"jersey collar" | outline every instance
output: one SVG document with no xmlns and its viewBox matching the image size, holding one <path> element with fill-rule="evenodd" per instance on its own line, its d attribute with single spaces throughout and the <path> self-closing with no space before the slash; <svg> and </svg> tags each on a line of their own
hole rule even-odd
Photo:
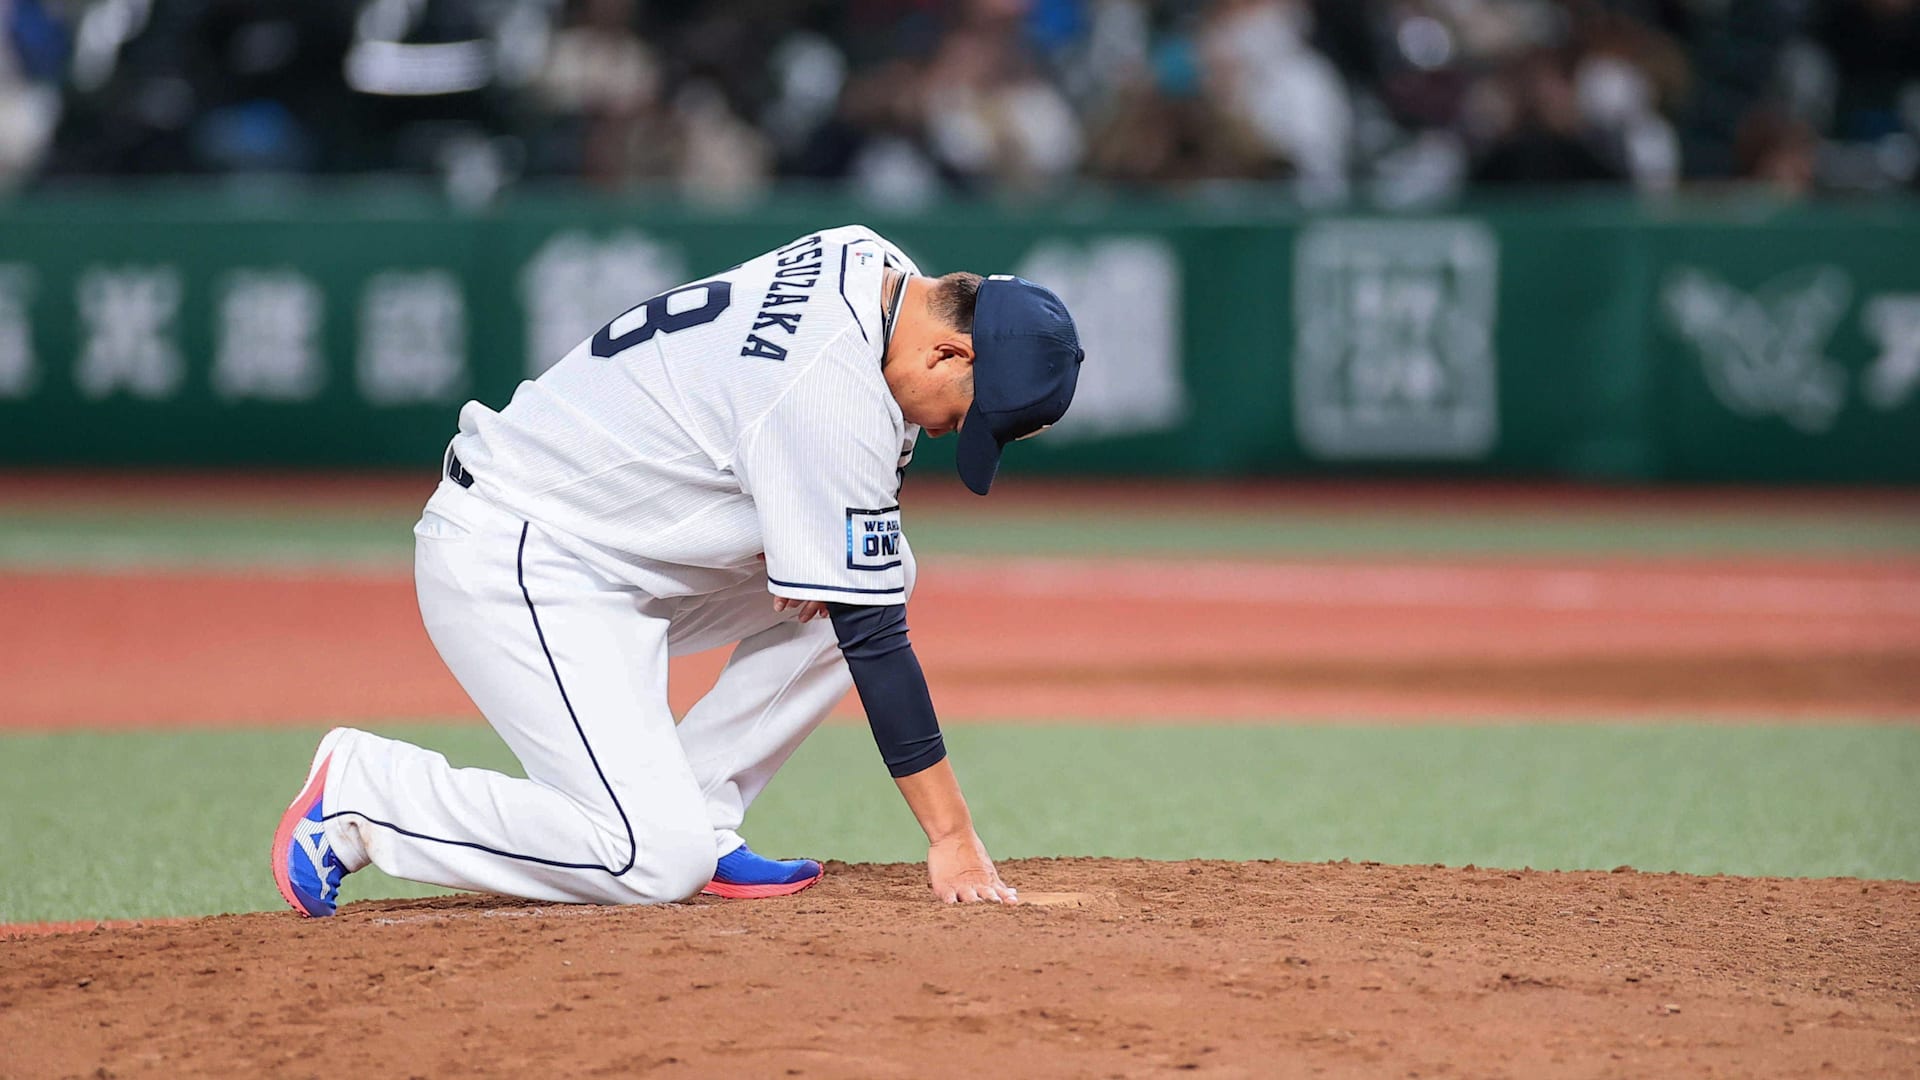
<svg viewBox="0 0 1920 1080">
<path fill-rule="evenodd" d="M 881 361 L 884 365 L 897 318 L 905 299 L 908 281 L 915 275 L 908 269 L 899 265 L 889 256 L 884 263 L 884 267 L 897 270 L 901 275 L 900 282 L 891 305 L 883 305 L 882 316 L 882 338 Z"/>
</svg>

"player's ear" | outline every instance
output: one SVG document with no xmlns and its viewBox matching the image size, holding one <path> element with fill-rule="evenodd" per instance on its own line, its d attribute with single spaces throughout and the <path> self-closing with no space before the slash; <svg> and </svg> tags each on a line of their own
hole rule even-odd
<svg viewBox="0 0 1920 1080">
<path fill-rule="evenodd" d="M 941 339 L 935 346 L 933 363 L 957 362 L 971 368 L 974 356 L 970 337 L 955 336 Z"/>
</svg>

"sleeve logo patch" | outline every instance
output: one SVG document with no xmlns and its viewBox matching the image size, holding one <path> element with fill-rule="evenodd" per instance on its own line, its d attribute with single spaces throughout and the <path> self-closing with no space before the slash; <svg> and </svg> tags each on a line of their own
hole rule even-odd
<svg viewBox="0 0 1920 1080">
<path fill-rule="evenodd" d="M 854 570 L 875 571 L 887 570 L 901 565 L 902 531 L 898 505 L 875 509 L 846 508 L 847 567 Z"/>
</svg>

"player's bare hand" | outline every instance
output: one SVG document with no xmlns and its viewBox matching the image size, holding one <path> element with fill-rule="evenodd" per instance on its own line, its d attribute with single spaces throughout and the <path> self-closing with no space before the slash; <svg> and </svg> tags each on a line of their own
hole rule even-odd
<svg viewBox="0 0 1920 1080">
<path fill-rule="evenodd" d="M 774 610 L 779 613 L 794 609 L 798 614 L 798 621 L 805 623 L 826 615 L 826 603 L 819 601 L 807 601 L 775 596 L 774 601 Z"/>
<path fill-rule="evenodd" d="M 977 833 L 969 829 L 961 835 L 936 841 L 929 847 L 928 864 L 930 886 L 936 897 L 947 903 L 988 902 L 1010 904 L 1019 904 L 1017 891 L 1002 881 Z"/>
</svg>

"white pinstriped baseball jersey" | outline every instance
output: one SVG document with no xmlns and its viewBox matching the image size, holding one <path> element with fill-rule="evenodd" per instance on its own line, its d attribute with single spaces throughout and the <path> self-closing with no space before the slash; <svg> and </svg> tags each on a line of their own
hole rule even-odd
<svg viewBox="0 0 1920 1080">
<path fill-rule="evenodd" d="M 920 430 L 906 423 L 882 375 L 881 274 L 888 261 L 917 274 L 911 260 L 870 229 L 856 224 L 814 233 L 727 271 L 662 294 L 619 316 L 537 379 L 522 384 L 498 413 L 475 401 L 464 406 L 452 448 L 483 497 L 546 528 L 559 543 L 606 575 L 659 597 L 699 596 L 735 585 L 764 569 L 772 592 L 785 597 L 871 604 L 902 603 L 909 559 L 897 503 L 899 479 Z"/>
</svg>

